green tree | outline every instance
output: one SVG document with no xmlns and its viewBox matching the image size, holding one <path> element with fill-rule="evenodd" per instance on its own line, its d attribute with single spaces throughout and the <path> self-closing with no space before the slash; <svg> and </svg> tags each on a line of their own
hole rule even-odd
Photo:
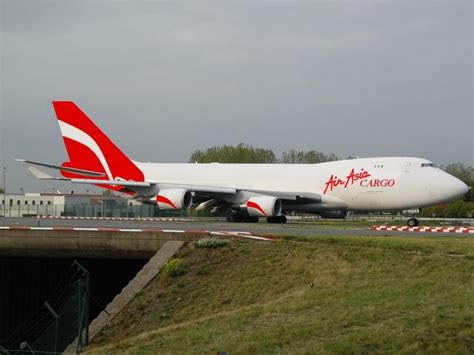
<svg viewBox="0 0 474 355">
<path fill-rule="evenodd" d="M 0 193 L 4 193 L 4 189 L 0 187 Z"/>
<path fill-rule="evenodd" d="M 193 152 L 189 161 L 191 162 L 206 163 L 216 162 L 223 163 L 274 163 L 276 160 L 274 152 L 268 149 L 256 148 L 250 145 L 241 143 L 236 146 L 232 146 L 228 145 L 211 147 L 206 150 L 197 150 Z"/>
<path fill-rule="evenodd" d="M 209 163 L 213 162 L 228 163 L 274 163 L 297 164 L 312 164 L 338 160 L 338 157 L 334 154 L 327 154 L 313 150 L 305 151 L 290 150 L 283 152 L 281 158 L 277 159 L 273 150 L 253 147 L 253 146 L 242 143 L 236 146 L 225 145 L 212 147 L 205 150 L 195 150 L 192 154 L 188 162 Z"/>
<path fill-rule="evenodd" d="M 338 157 L 334 154 L 327 154 L 313 150 L 307 151 L 302 151 L 290 150 L 282 153 L 281 162 L 287 164 L 312 164 L 325 162 L 338 160 Z"/>
<path fill-rule="evenodd" d="M 456 218 L 471 218 L 474 214 L 474 208 L 473 204 L 463 201 L 460 199 L 447 204 L 439 205 L 428 208 L 424 208 L 422 211 L 422 217 L 433 217 Z"/>
</svg>

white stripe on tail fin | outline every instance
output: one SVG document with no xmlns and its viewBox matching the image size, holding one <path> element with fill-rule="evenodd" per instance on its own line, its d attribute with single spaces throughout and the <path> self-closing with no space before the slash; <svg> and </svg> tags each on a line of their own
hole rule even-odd
<svg viewBox="0 0 474 355">
<path fill-rule="evenodd" d="M 70 139 L 87 147 L 94 153 L 99 160 L 105 170 L 108 179 L 113 179 L 112 173 L 102 151 L 96 142 L 88 135 L 84 132 L 77 128 L 62 121 L 58 121 L 59 123 L 60 129 L 63 137 Z"/>
</svg>

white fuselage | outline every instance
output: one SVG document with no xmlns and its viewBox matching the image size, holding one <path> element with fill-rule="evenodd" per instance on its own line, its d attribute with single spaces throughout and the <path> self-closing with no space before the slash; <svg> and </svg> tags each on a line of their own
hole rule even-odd
<svg viewBox="0 0 474 355">
<path fill-rule="evenodd" d="M 341 209 L 356 210 L 399 210 L 429 206 L 455 199 L 467 192 L 467 187 L 463 182 L 435 167 L 426 159 L 397 157 L 385 157 L 344 160 L 317 164 L 171 164 L 135 163 L 145 175 L 145 180 L 166 182 L 176 184 L 186 184 L 234 188 L 242 190 L 248 189 L 274 191 L 315 193 L 322 196 L 322 203 L 301 206 L 295 205 L 288 209 L 312 212 Z M 249 197 L 241 195 L 236 197 L 243 200 Z"/>
</svg>

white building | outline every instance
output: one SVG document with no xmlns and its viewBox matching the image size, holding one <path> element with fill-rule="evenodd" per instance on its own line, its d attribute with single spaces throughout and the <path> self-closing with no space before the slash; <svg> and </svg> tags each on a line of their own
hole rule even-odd
<svg viewBox="0 0 474 355">
<path fill-rule="evenodd" d="M 26 193 L 24 194 L 5 194 L 7 195 L 0 194 L 1 201 L 0 210 L 0 216 L 14 217 L 33 216 L 39 215 L 60 216 L 64 212 L 65 204 L 65 196 L 63 195 L 44 194 L 36 193 Z"/>
<path fill-rule="evenodd" d="M 6 194 L 6 205 L 4 194 L 0 192 L 0 216 L 13 217 L 44 216 L 109 216 L 120 217 L 134 215 L 149 216 L 153 216 L 153 209 L 148 206 L 143 206 L 140 202 L 130 199 L 126 199 L 120 196 L 105 196 L 101 194 L 76 194 L 72 193 L 66 194 L 42 193 Z"/>
</svg>

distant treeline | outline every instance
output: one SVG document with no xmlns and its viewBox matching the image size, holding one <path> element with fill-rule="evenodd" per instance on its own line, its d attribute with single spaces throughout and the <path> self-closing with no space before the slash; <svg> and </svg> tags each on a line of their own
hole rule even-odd
<svg viewBox="0 0 474 355">
<path fill-rule="evenodd" d="M 282 153 L 281 157 L 277 157 L 273 150 L 269 149 L 258 148 L 242 143 L 235 146 L 226 145 L 210 147 L 206 150 L 197 150 L 193 152 L 189 161 L 191 162 L 206 163 L 216 162 L 223 163 L 270 163 L 309 164 L 340 160 L 335 154 L 327 154 L 313 150 L 305 151 L 290 150 Z"/>
<path fill-rule="evenodd" d="M 439 205 L 422 209 L 421 214 L 422 217 L 451 218 L 472 218 L 474 215 L 474 203 L 471 203 L 465 200 L 459 200 L 446 204 Z"/>
<path fill-rule="evenodd" d="M 291 150 L 283 152 L 278 158 L 272 149 L 258 148 L 242 143 L 235 146 L 229 145 L 217 146 L 211 147 L 205 150 L 197 150 L 192 153 L 189 162 L 208 163 L 214 162 L 225 163 L 274 163 L 297 164 L 312 164 L 340 160 L 338 156 L 332 153 L 328 154 L 312 150 L 307 151 L 299 150 Z M 474 168 L 460 163 L 453 163 L 439 167 L 463 181 L 469 186 L 474 186 Z M 469 190 L 463 199 L 466 201 L 471 201 L 472 190 Z M 343 159 L 355 159 L 350 156 Z"/>
</svg>

